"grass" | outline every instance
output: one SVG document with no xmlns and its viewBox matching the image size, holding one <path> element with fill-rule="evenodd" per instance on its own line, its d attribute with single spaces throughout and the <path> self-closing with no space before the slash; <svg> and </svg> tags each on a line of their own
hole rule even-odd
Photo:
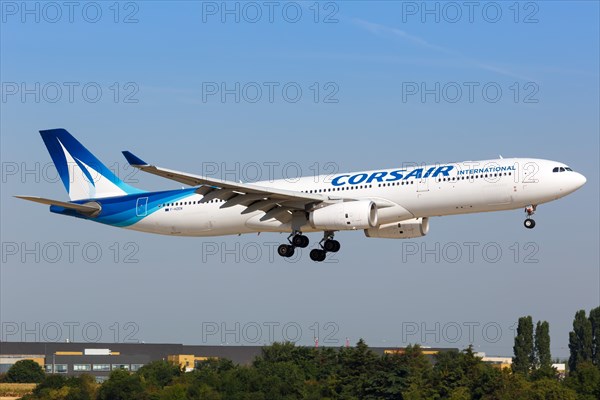
<svg viewBox="0 0 600 400">
<path fill-rule="evenodd" d="M 36 384 L 22 383 L 0 383 L 0 398 L 9 397 L 21 397 L 32 392 L 32 391 L 36 386 Z"/>
</svg>

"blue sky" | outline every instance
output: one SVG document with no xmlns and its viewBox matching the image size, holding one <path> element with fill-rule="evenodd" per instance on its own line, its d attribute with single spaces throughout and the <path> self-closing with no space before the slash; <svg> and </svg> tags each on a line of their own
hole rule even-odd
<svg viewBox="0 0 600 400">
<path fill-rule="evenodd" d="M 567 340 L 574 312 L 600 305 L 598 183 L 599 157 L 599 5 L 595 2 L 477 3 L 472 14 L 463 6 L 458 17 L 454 3 L 438 3 L 438 15 L 424 13 L 423 2 L 276 2 L 272 22 L 263 3 L 227 3 L 241 14 L 222 14 L 222 2 L 119 2 L 118 12 L 110 3 L 100 3 L 100 15 L 92 3 L 77 3 L 70 23 L 69 11 L 62 6 L 60 19 L 46 3 L 28 2 L 34 14 L 26 14 L 20 2 L 2 2 L 0 65 L 2 88 L 0 131 L 2 164 L 1 218 L 2 256 L 0 307 L 4 338 L 18 340 L 26 329 L 40 328 L 27 339 L 50 337 L 43 327 L 64 323 L 79 322 L 74 339 L 81 339 L 84 324 L 92 322 L 103 328 L 102 340 L 112 341 L 127 321 L 139 327 L 133 338 L 150 342 L 251 344 L 253 323 L 263 327 L 258 343 L 268 342 L 268 325 L 275 322 L 275 340 L 284 338 L 283 327 L 290 323 L 303 329 L 298 342 L 309 345 L 318 327 L 322 342 L 329 332 L 338 345 L 364 337 L 372 346 L 405 345 L 409 342 L 459 348 L 470 343 L 489 354 L 512 354 L 512 325 L 523 315 L 550 322 L 554 355 L 568 355 Z M 343 249 L 332 263 L 315 264 L 305 255 L 292 263 L 273 256 L 273 246 L 285 240 L 285 234 L 215 238 L 171 238 L 121 230 L 50 214 L 45 207 L 19 201 L 11 196 L 24 193 L 65 200 L 63 185 L 53 180 L 50 159 L 37 131 L 55 127 L 66 127 L 96 155 L 132 183 L 144 189 L 174 188 L 179 185 L 154 177 L 131 173 L 119 152 L 126 149 L 155 164 L 192 172 L 233 170 L 239 179 L 247 178 L 250 163 L 258 163 L 264 178 L 273 164 L 276 176 L 286 175 L 290 162 L 307 176 L 333 165 L 339 171 L 396 167 L 405 162 L 442 162 L 519 156 L 563 161 L 589 178 L 585 187 L 567 198 L 538 207 L 536 230 L 524 230 L 520 211 L 432 219 L 429 236 L 408 242 L 366 239 L 360 232 L 339 234 Z M 482 248 L 503 251 L 497 260 L 481 252 Z M 239 334 L 208 334 L 213 325 Z M 234 90 L 239 83 L 239 93 L 220 96 L 221 85 Z M 424 97 L 406 91 L 413 88 L 434 90 Z M 284 87 L 303 91 L 296 102 Z M 473 259 L 468 258 L 469 243 L 477 244 Z M 82 249 L 102 251 L 100 256 L 82 254 Z M 456 262 L 450 262 L 455 248 L 463 252 Z M 261 18 L 252 23 L 255 10 L 260 8 Z M 6 336 L 15 322 L 20 331 Z M 269 102 L 269 85 L 275 89 Z"/>
</svg>

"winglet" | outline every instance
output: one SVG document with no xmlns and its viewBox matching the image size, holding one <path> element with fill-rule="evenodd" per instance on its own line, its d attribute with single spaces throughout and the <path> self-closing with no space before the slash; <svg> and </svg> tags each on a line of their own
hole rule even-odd
<svg viewBox="0 0 600 400">
<path fill-rule="evenodd" d="M 123 151 L 122 153 L 130 165 L 135 166 L 148 166 L 149 164 L 142 160 L 138 157 L 128 151 Z"/>
</svg>

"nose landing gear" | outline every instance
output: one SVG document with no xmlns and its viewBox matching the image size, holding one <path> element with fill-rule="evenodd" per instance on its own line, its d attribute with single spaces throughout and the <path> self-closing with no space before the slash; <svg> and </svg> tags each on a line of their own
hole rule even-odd
<svg viewBox="0 0 600 400">
<path fill-rule="evenodd" d="M 527 214 L 527 216 L 524 222 L 524 226 L 528 229 L 533 229 L 536 225 L 535 221 L 531 217 L 535 212 L 537 206 L 535 205 L 530 205 L 532 206 L 528 206 L 524 209 Z"/>
</svg>

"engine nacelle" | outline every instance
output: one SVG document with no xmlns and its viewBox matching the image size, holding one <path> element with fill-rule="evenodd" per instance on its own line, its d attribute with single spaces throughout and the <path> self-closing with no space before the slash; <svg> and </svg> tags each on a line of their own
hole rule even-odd
<svg viewBox="0 0 600 400">
<path fill-rule="evenodd" d="M 429 228 L 429 222 L 427 217 L 423 218 L 416 218 L 399 222 L 381 225 L 380 227 L 367 229 L 364 230 L 366 236 L 371 238 L 407 239 L 425 236 L 428 232 Z"/>
<path fill-rule="evenodd" d="M 309 220 L 311 226 L 316 229 L 337 231 L 338 230 L 346 230 L 369 229 L 377 226 L 378 222 L 377 209 L 375 202 L 367 200 L 353 201 L 333 204 L 316 210 L 310 213 Z"/>
</svg>

